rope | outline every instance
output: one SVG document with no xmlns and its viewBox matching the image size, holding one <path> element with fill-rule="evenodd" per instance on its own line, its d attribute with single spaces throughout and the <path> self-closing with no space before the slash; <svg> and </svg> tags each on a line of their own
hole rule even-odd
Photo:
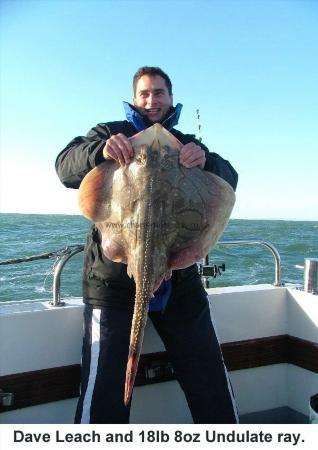
<svg viewBox="0 0 318 450">
<path fill-rule="evenodd" d="M 22 257 L 8 260 L 0 261 L 0 265 L 16 264 L 17 263 L 26 262 L 41 259 L 47 259 L 54 255 L 56 253 L 51 252 L 49 253 L 45 253 L 37 255 Z"/>
<path fill-rule="evenodd" d="M 5 265 L 14 264 L 36 260 L 44 259 L 48 259 L 51 257 L 55 256 L 59 256 L 70 252 L 70 246 L 63 248 L 53 252 L 44 253 L 36 255 L 28 256 L 21 257 L 2 261 L 0 261 L 0 265 Z M 73 246 L 78 248 L 78 245 Z"/>
</svg>

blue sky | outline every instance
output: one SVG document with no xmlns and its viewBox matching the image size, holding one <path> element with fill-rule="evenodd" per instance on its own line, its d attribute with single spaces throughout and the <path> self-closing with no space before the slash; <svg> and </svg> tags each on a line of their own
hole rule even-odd
<svg viewBox="0 0 318 450">
<path fill-rule="evenodd" d="M 173 83 L 174 101 L 184 105 L 178 128 L 184 132 L 197 133 L 196 109 L 200 109 L 203 141 L 210 149 L 229 159 L 240 175 L 236 205 L 231 217 L 236 218 L 318 220 L 318 147 L 317 143 L 318 103 L 318 1 L 310 0 L 197 1 L 167 0 L 158 1 L 56 0 L 1 0 L 1 97 L 0 212 L 78 213 L 77 192 L 63 187 L 54 172 L 55 157 L 73 137 L 84 134 L 97 123 L 124 118 L 122 100 L 132 100 L 131 78 L 141 65 L 158 65 L 169 74 Z"/>
</svg>

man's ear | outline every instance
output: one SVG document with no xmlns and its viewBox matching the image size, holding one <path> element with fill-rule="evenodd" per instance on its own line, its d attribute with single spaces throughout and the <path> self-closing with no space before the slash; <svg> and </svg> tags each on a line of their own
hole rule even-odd
<svg viewBox="0 0 318 450">
<path fill-rule="evenodd" d="M 136 106 L 136 100 L 134 96 L 132 100 L 133 100 L 133 105 Z"/>
</svg>

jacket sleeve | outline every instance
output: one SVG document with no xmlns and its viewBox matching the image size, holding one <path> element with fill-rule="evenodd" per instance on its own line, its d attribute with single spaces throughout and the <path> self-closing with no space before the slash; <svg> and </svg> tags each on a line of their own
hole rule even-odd
<svg viewBox="0 0 318 450">
<path fill-rule="evenodd" d="M 103 154 L 103 149 L 107 140 L 110 136 L 110 132 L 106 124 L 99 124 L 90 130 L 86 136 L 79 136 L 73 139 L 60 153 L 57 157 L 55 164 L 56 171 L 60 179 L 64 186 L 75 189 L 79 187 L 82 180 L 88 172 L 99 164 L 104 161 Z"/>
<path fill-rule="evenodd" d="M 200 146 L 205 152 L 206 156 L 206 162 L 204 168 L 206 170 L 217 175 L 229 183 L 235 191 L 237 186 L 238 180 L 238 174 L 232 166 L 229 161 L 225 160 L 219 155 L 217 153 L 211 152 L 209 150 L 203 143 L 196 139 L 194 135 L 185 135 L 188 142 L 193 142 Z"/>
<path fill-rule="evenodd" d="M 206 154 L 206 162 L 204 168 L 206 170 L 217 175 L 229 183 L 235 191 L 237 186 L 238 180 L 238 174 L 229 161 L 225 160 L 219 155 L 217 153 L 211 152 L 201 143 L 200 145 L 204 150 Z"/>
</svg>

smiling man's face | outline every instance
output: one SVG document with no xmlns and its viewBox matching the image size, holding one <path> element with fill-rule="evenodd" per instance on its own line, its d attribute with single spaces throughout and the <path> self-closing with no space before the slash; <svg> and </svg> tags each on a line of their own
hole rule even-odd
<svg viewBox="0 0 318 450">
<path fill-rule="evenodd" d="M 173 98 L 169 93 L 165 80 L 161 76 L 157 75 L 152 76 L 148 75 L 143 75 L 137 82 L 135 95 L 133 99 L 134 106 L 138 109 L 140 113 L 148 118 L 151 123 L 160 122 L 169 110 L 172 105 Z"/>
</svg>

